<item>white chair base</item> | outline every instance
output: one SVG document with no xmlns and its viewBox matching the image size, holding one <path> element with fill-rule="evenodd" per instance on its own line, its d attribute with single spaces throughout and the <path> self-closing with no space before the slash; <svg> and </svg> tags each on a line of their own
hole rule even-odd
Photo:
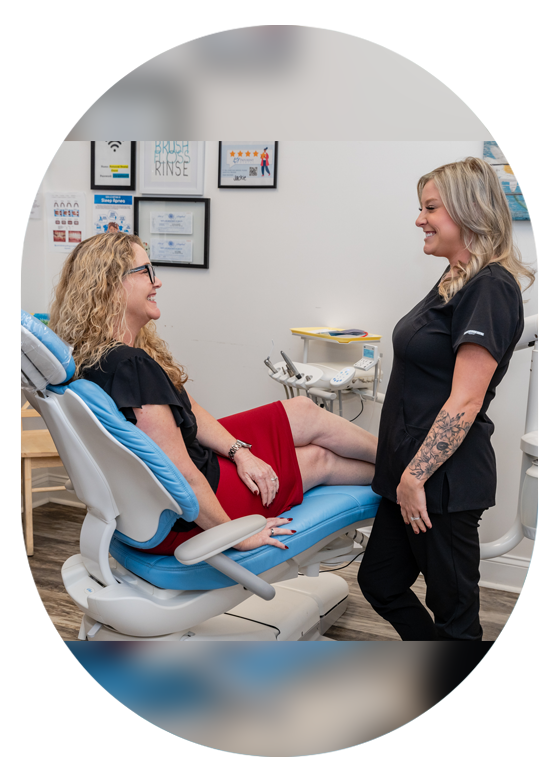
<svg viewBox="0 0 559 782">
<path fill-rule="evenodd" d="M 211 601 L 214 605 L 218 599 L 224 606 L 231 602 L 230 610 L 199 623 L 186 621 L 181 629 L 152 636 L 155 612 L 146 610 L 150 599 L 139 593 L 150 589 L 168 593 L 169 590 L 159 590 L 129 574 L 137 582 L 133 589 L 129 583 L 125 585 L 126 594 L 117 594 L 113 586 L 100 588 L 101 592 L 111 590 L 112 594 L 102 607 L 108 610 L 99 612 L 99 600 L 92 611 L 86 605 L 78 640 L 101 641 L 198 641 L 202 640 L 221 641 L 279 641 L 324 640 L 323 635 L 346 610 L 349 589 L 345 580 L 333 574 L 323 573 L 317 578 L 300 576 L 273 584 L 276 591 L 273 601 L 266 601 L 249 593 L 241 587 L 232 587 L 205 593 L 177 593 L 172 599 L 176 608 L 179 604 L 191 619 L 200 611 L 205 614 Z M 76 555 L 66 571 L 64 582 L 69 593 L 80 607 L 85 607 L 76 600 L 77 593 L 91 596 L 87 573 L 79 561 L 80 555 Z M 107 619 L 129 611 L 138 618 L 138 605 L 143 606 L 145 619 L 149 618 L 149 635 L 145 635 L 148 624 L 142 629 L 140 621 L 135 627 L 130 617 L 116 617 L 117 630 Z M 175 614 L 170 621 L 165 606 L 159 606 L 169 629 L 179 620 Z M 157 608 L 157 596 L 150 606 Z M 239 589 L 244 591 L 246 598 L 239 594 Z M 163 628 L 165 621 L 161 620 L 158 625 Z M 125 570 L 120 567 L 119 578 Z M 138 602 L 135 607 L 134 592 Z M 72 578 L 67 578 L 71 569 Z"/>
</svg>

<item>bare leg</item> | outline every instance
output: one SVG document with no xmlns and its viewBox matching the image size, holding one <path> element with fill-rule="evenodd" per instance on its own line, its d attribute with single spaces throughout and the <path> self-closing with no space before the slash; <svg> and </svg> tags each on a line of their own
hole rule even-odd
<svg viewBox="0 0 559 782">
<path fill-rule="evenodd" d="M 309 445 L 317 445 L 347 459 L 358 460 L 364 462 L 374 463 L 376 459 L 377 438 L 354 424 L 319 407 L 306 397 L 295 397 L 297 398 L 282 401 L 289 420 L 295 446 L 297 448 Z"/>
<path fill-rule="evenodd" d="M 317 445 L 309 445 L 295 448 L 302 479 L 304 492 L 318 485 L 371 485 L 376 466 L 368 462 L 343 457 Z"/>
</svg>

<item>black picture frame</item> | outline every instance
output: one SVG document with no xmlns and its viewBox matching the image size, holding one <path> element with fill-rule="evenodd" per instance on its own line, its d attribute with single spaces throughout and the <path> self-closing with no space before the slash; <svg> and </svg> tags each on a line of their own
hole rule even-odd
<svg viewBox="0 0 559 782">
<path fill-rule="evenodd" d="M 91 141 L 91 171 L 90 186 L 91 190 L 110 191 L 135 191 L 136 187 L 136 142 L 108 141 Z M 125 165 L 129 167 L 127 178 L 120 173 L 113 173 L 112 177 L 107 176 L 105 171 L 101 172 L 102 164 L 106 169 L 106 162 L 101 162 L 101 158 L 106 161 L 106 157 L 99 154 L 98 145 L 107 145 L 119 166 Z M 122 155 L 125 149 L 127 154 Z M 100 180 L 104 178 L 106 183 Z"/>
<path fill-rule="evenodd" d="M 277 189 L 278 155 L 278 141 L 260 142 L 248 141 L 219 141 L 218 166 L 218 188 L 243 190 L 264 189 Z M 235 163 L 237 171 L 229 172 L 227 176 L 223 176 L 224 168 L 224 156 L 231 154 L 235 146 L 239 147 L 240 157 Z M 259 156 L 265 147 L 273 150 L 271 155 L 270 166 L 274 170 L 269 172 L 270 180 L 266 177 Z M 254 158 L 250 161 L 247 154 L 247 161 L 240 159 L 250 151 Z M 257 163 L 257 166 L 249 166 L 250 162 Z M 261 174 L 257 171 L 261 168 Z"/>
<path fill-rule="evenodd" d="M 164 266 L 194 269 L 209 269 L 210 217 L 210 199 L 201 197 L 136 196 L 134 200 L 134 232 L 142 241 L 153 266 Z M 152 232 L 152 221 L 149 210 L 152 205 L 160 212 L 166 212 L 171 208 L 175 213 L 180 205 L 191 205 L 191 234 L 182 234 L 177 231 L 169 232 Z M 154 243 L 153 236 L 159 237 L 156 241 L 161 242 L 170 241 L 166 237 L 185 236 L 191 236 L 194 245 L 191 249 L 193 257 L 193 262 L 184 262 L 153 258 L 154 250 Z M 150 243 L 144 238 L 149 234 Z"/>
</svg>

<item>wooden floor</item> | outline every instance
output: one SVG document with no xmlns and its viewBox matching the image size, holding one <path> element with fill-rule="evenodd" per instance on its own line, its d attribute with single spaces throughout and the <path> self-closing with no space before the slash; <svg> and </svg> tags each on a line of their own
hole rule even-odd
<svg viewBox="0 0 559 782">
<path fill-rule="evenodd" d="M 60 573 L 63 562 L 70 556 L 79 552 L 79 534 L 85 510 L 53 503 L 49 503 L 35 509 L 33 513 L 35 553 L 29 560 L 32 573 L 41 598 L 50 617 L 62 638 L 67 641 L 76 640 L 81 621 L 81 614 L 64 590 Z M 342 641 L 372 641 L 399 640 L 398 636 L 391 626 L 377 615 L 362 596 L 356 580 L 358 564 L 354 563 L 336 572 L 348 582 L 350 591 L 347 610 L 327 634 L 329 638 Z M 513 593 L 481 587 L 481 619 L 485 641 L 495 641 L 515 605 L 518 595 Z M 419 598 L 424 601 L 425 586 L 421 576 L 414 588 Z"/>
<path fill-rule="evenodd" d="M 351 564 L 336 573 L 347 581 L 349 588 L 349 604 L 346 611 L 326 635 L 334 640 L 353 641 L 401 640 L 390 624 L 377 615 L 363 596 L 357 583 L 358 564 Z M 515 606 L 518 595 L 513 593 L 480 587 L 480 619 L 483 630 L 483 641 L 495 641 Z M 413 588 L 420 600 L 425 604 L 425 583 L 421 574 Z"/>
</svg>

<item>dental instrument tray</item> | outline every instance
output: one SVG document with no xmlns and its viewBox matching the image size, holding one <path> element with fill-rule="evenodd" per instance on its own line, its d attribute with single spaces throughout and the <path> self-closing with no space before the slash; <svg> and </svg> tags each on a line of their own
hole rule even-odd
<svg viewBox="0 0 559 782">
<path fill-rule="evenodd" d="M 353 343 L 365 341 L 380 341 L 382 336 L 371 334 L 363 330 L 354 328 L 344 329 L 323 326 L 321 327 L 299 327 L 291 328 L 291 333 L 304 339 L 317 339 L 328 340 L 342 344 Z"/>
</svg>

